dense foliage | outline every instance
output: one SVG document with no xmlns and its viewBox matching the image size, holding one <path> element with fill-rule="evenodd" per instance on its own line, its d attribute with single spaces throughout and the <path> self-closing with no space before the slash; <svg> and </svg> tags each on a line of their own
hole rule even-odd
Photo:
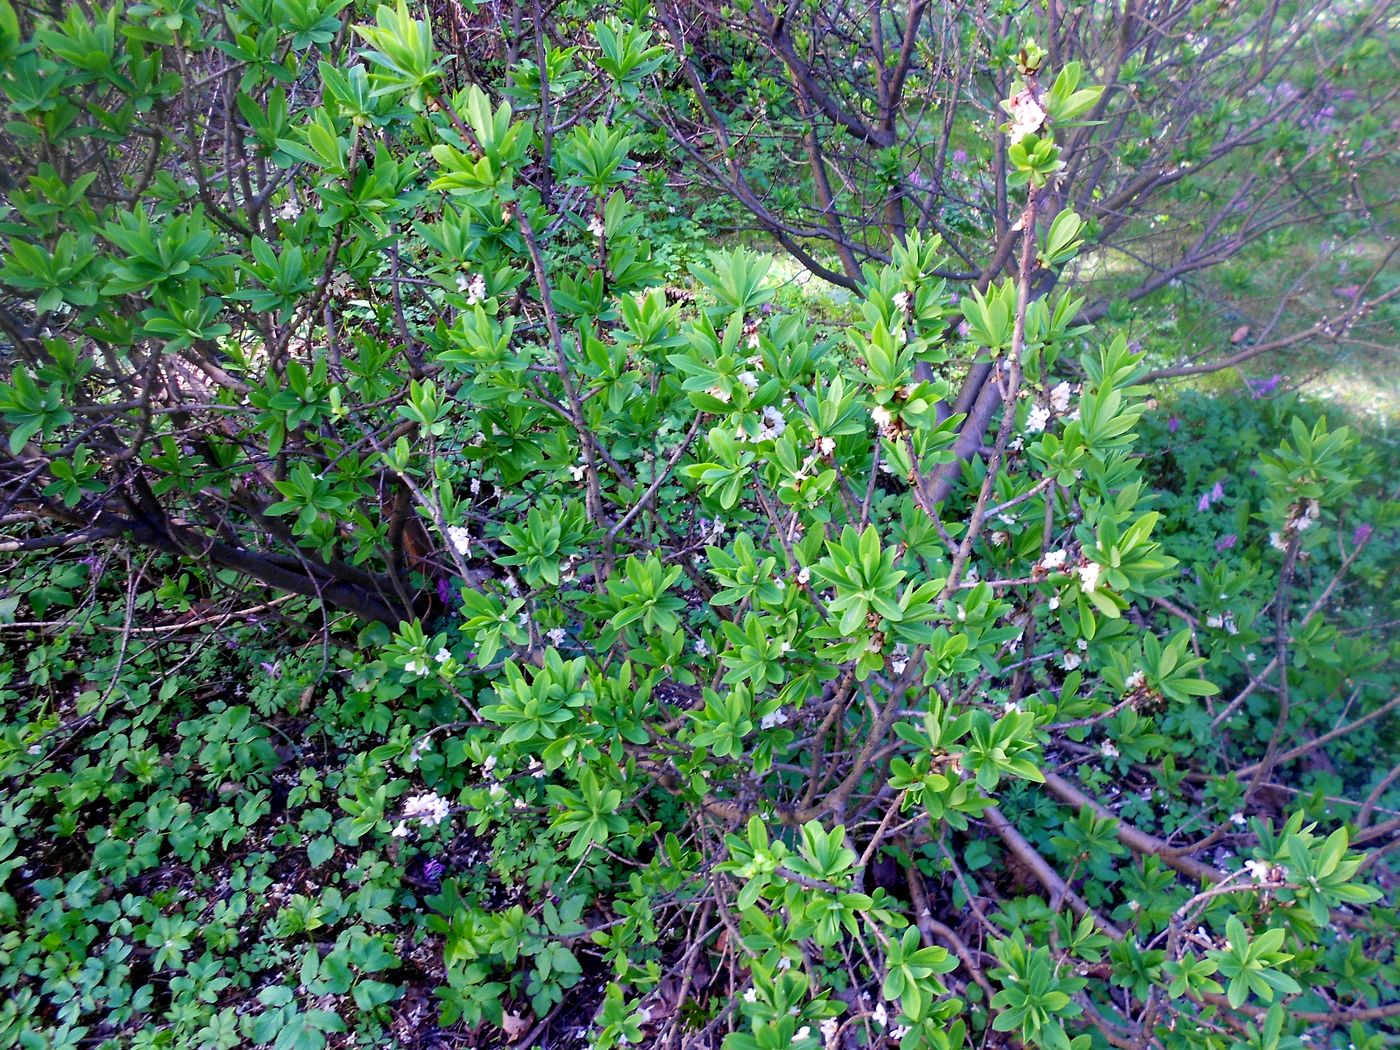
<svg viewBox="0 0 1400 1050">
<path fill-rule="evenodd" d="M 0 198 L 4 553 L 0 744 L 0 1036 L 15 1046 L 644 1045 L 759 1050 L 872 1046 L 1384 1047 L 1400 1024 L 1394 849 L 1400 829 L 1395 643 L 1393 447 L 1292 396 L 1215 397 L 1154 387 L 1184 366 L 1177 345 L 1139 346 L 1106 308 L 1091 327 L 1073 275 L 1103 242 L 1104 224 L 1064 193 L 1068 159 L 1109 156 L 1131 169 L 1136 142 L 1086 145 L 1123 96 L 1057 47 L 1036 46 L 1037 11 L 1008 5 L 993 49 L 976 19 L 965 32 L 1000 114 L 958 132 L 998 158 L 1007 223 L 968 210 L 955 240 L 902 225 L 845 269 L 848 299 L 819 298 L 740 239 L 710 245 L 707 230 L 757 202 L 672 192 L 668 178 L 742 156 L 742 145 L 675 139 L 677 114 L 718 119 L 670 8 L 519 5 L 505 28 L 486 6 L 356 8 L 346 0 L 248 0 L 211 9 L 180 0 L 45 10 L 0 0 L 0 86 L 14 164 Z M 1380 265 L 1313 332 L 1318 338 L 1384 330 L 1398 286 Z M 753 45 L 737 21 L 707 28 L 737 53 Z M 1222 112 L 1201 141 L 1232 134 Z"/>
</svg>

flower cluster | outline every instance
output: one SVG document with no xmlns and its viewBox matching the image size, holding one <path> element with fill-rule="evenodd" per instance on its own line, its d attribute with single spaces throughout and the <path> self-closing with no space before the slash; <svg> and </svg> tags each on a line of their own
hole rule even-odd
<svg viewBox="0 0 1400 1050">
<path fill-rule="evenodd" d="M 1209 490 L 1201 495 L 1197 505 L 1197 511 L 1203 513 L 1209 510 L 1213 504 L 1221 501 L 1225 498 L 1225 494 L 1222 482 L 1217 480 Z"/>
<path fill-rule="evenodd" d="M 483 274 L 478 273 L 469 277 L 464 274 L 459 274 L 456 281 L 458 290 L 465 295 L 468 305 L 473 305 L 483 302 L 487 296 L 487 291 Z"/>
<path fill-rule="evenodd" d="M 1069 382 L 1061 381 L 1048 391 L 1047 401 L 1033 404 L 1028 413 L 1025 429 L 1027 433 L 1042 433 L 1054 416 L 1064 416 L 1069 419 L 1077 418 L 1078 412 L 1070 413 L 1070 403 L 1075 390 Z"/>
<path fill-rule="evenodd" d="M 1012 97 L 1005 105 L 1012 119 L 1007 129 L 1009 141 L 1014 145 L 1030 134 L 1039 132 L 1048 116 L 1041 99 L 1031 87 L 1025 86 Z"/>
<path fill-rule="evenodd" d="M 450 816 L 451 806 L 449 801 L 435 792 L 429 791 L 409 796 L 405 801 L 399 821 L 391 833 L 395 837 L 406 837 L 410 832 L 408 821 L 417 821 L 421 827 L 438 826 Z"/>
<path fill-rule="evenodd" d="M 466 557 L 471 553 L 471 538 L 469 530 L 462 526 L 453 525 L 446 528 L 446 536 L 449 543 L 459 556 Z"/>
<path fill-rule="evenodd" d="M 1281 551 L 1287 551 L 1290 543 L 1294 537 L 1316 524 L 1320 514 L 1320 506 L 1318 500 L 1310 499 L 1293 505 L 1290 510 L 1282 532 L 1275 531 L 1270 533 L 1270 545 Z"/>
</svg>

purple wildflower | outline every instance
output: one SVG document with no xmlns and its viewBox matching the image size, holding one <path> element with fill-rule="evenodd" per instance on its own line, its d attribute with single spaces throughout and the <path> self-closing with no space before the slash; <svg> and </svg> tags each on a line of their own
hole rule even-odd
<svg viewBox="0 0 1400 1050">
<path fill-rule="evenodd" d="M 1209 493 L 1211 503 L 1223 500 L 1225 496 L 1223 486 L 1221 481 L 1216 481 Z"/>
<path fill-rule="evenodd" d="M 1215 545 L 1217 552 L 1221 553 L 1234 548 L 1238 540 L 1237 534 L 1231 533 L 1218 540 Z"/>
<path fill-rule="evenodd" d="M 1168 422 L 1168 432 L 1174 434 L 1179 430 L 1181 423 L 1178 417 L 1172 416 Z"/>
<path fill-rule="evenodd" d="M 951 155 L 952 162 L 956 165 L 961 166 L 967 164 L 969 159 L 967 152 L 962 149 L 954 149 Z"/>
<path fill-rule="evenodd" d="M 1253 396 L 1257 399 L 1262 399 L 1272 396 L 1277 390 L 1282 380 L 1281 374 L 1274 374 L 1268 379 L 1260 383 L 1253 391 Z"/>
<path fill-rule="evenodd" d="M 1211 503 L 1209 493 L 1203 493 L 1198 501 L 1197 508 L 1198 512 L 1205 512 L 1209 510 Z"/>
<path fill-rule="evenodd" d="M 435 858 L 425 862 L 423 869 L 423 877 L 426 882 L 435 887 L 439 886 L 443 875 L 445 874 L 445 865 L 439 860 Z"/>
<path fill-rule="evenodd" d="M 1352 541 L 1354 545 L 1359 545 L 1367 541 L 1373 532 L 1373 527 L 1368 523 L 1362 523 L 1355 527 L 1352 536 Z"/>
<path fill-rule="evenodd" d="M 438 598 L 445 604 L 450 604 L 452 600 L 453 594 L 452 586 L 446 577 L 439 577 L 437 581 L 436 587 Z"/>
</svg>

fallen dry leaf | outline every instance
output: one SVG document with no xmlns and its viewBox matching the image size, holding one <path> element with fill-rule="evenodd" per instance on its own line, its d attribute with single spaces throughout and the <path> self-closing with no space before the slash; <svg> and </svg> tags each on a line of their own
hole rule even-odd
<svg viewBox="0 0 1400 1050">
<path fill-rule="evenodd" d="M 508 1012 L 503 1015 L 502 1022 L 502 1028 L 508 1040 L 514 1042 L 524 1036 L 531 1028 L 530 1021 L 512 1012 Z"/>
</svg>

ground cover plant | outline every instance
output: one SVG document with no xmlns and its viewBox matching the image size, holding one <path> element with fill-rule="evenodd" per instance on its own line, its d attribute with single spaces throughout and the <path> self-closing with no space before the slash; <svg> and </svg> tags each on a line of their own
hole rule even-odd
<svg viewBox="0 0 1400 1050">
<path fill-rule="evenodd" d="M 1161 145 L 1133 120 L 1132 92 L 1063 45 L 1095 18 L 1008 4 L 997 26 L 947 8 L 987 111 L 956 125 L 957 141 L 999 157 L 996 208 L 963 214 L 957 234 L 912 226 L 865 232 L 834 300 L 780 286 L 774 261 L 746 237 L 713 238 L 762 202 L 713 192 L 715 172 L 777 162 L 724 137 L 750 88 L 807 114 L 840 120 L 758 4 L 711 12 L 643 4 L 394 7 L 321 0 L 35 6 L 0 0 L 3 175 L 0 611 L 0 1036 L 23 1047 L 642 1046 L 766 1050 L 864 1047 L 1385 1047 L 1400 1029 L 1394 844 L 1400 840 L 1393 443 L 1339 410 L 1250 377 L 1235 395 L 1165 385 L 1185 374 L 1385 339 L 1398 289 L 1383 246 L 1348 295 L 1205 357 L 1164 336 L 1147 291 L 1090 303 L 1116 222 L 1065 190 L 1090 159 L 1120 176 Z M 1231 143 L 1232 176 L 1288 155 L 1291 189 L 1354 126 L 1385 133 L 1369 104 L 1394 94 L 1382 81 L 1338 124 L 1310 123 L 1284 144 L 1222 109 L 1196 131 Z M 1329 19 L 1242 4 L 1237 32 L 1294 18 L 1278 47 L 1330 41 L 1323 80 L 1379 66 L 1377 9 L 1336 5 Z M 1244 51 L 1193 45 L 1203 83 L 1257 67 L 1254 88 L 1283 76 L 1274 50 L 1251 35 Z M 1386 186 L 1353 178 L 1342 224 L 1384 245 Z M 1165 6 L 1156 24 L 1128 4 L 1128 23 L 1220 32 L 1225 9 Z M 870 15 L 878 33 L 906 17 L 910 70 L 939 83 L 918 42 L 920 4 Z M 677 19 L 695 13 L 745 88 L 727 88 Z M 793 76 L 794 93 L 756 72 L 752 23 Z M 820 201 L 820 163 L 783 185 L 788 201 Z M 849 45 L 842 33 L 807 34 L 824 68 Z M 824 267 L 783 222 L 760 227 Z M 1221 219 L 1241 251 L 1263 240 Z"/>
</svg>

